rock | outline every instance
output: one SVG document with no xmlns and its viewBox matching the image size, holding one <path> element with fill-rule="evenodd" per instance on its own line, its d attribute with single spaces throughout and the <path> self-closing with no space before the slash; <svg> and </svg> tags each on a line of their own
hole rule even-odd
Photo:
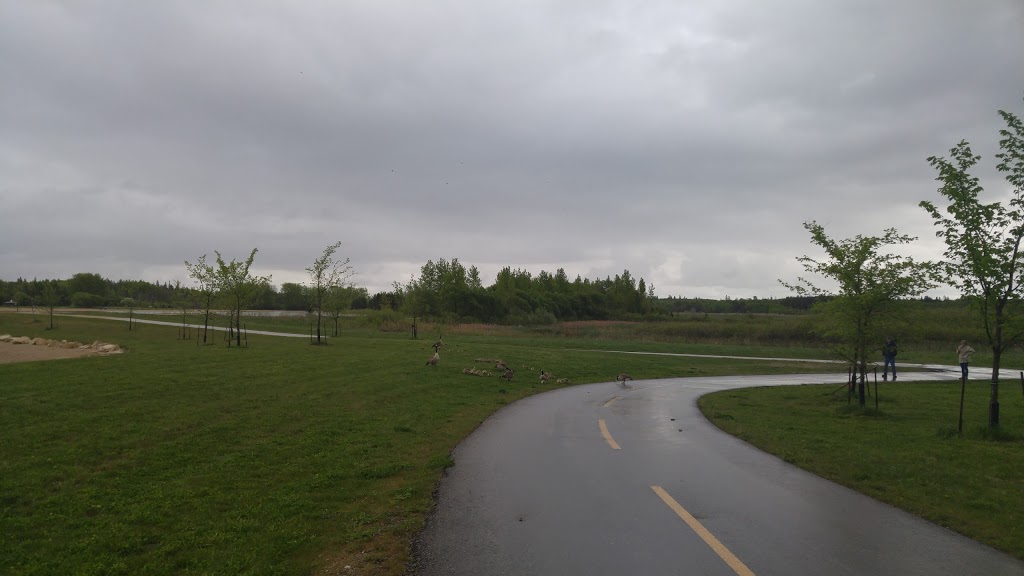
<svg viewBox="0 0 1024 576">
<path fill-rule="evenodd" d="M 74 342 L 68 342 L 64 341 L 60 346 L 62 347 L 60 348 L 71 349 L 79 348 L 80 346 L 78 343 Z"/>
<path fill-rule="evenodd" d="M 8 334 L 3 334 L 5 335 L 0 335 L 0 342 L 9 342 L 12 338 L 12 336 Z"/>
<path fill-rule="evenodd" d="M 27 337 L 15 337 L 10 340 L 10 343 L 15 344 L 31 344 L 31 340 Z"/>
<path fill-rule="evenodd" d="M 49 344 L 49 340 L 44 338 L 36 338 L 32 341 L 33 345 L 42 346 L 46 346 Z"/>
<path fill-rule="evenodd" d="M 115 344 L 104 344 L 97 349 L 102 353 L 112 353 L 120 350 L 119 346 Z"/>
</svg>

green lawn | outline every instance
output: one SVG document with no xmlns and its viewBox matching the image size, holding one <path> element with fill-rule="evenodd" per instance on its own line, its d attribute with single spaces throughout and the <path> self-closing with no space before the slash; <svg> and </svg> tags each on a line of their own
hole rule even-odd
<svg viewBox="0 0 1024 576">
<path fill-rule="evenodd" d="M 195 340 L 177 340 L 177 328 L 143 325 L 131 333 L 123 322 L 62 317 L 56 330 L 45 330 L 44 317 L 0 313 L 0 333 L 90 342 L 98 339 L 127 347 L 122 356 L 0 365 L 0 574 L 292 574 L 333 573 L 350 564 L 364 574 L 401 574 L 405 571 L 411 537 L 420 531 L 451 449 L 487 416 L 508 402 L 543 390 L 535 376 L 540 368 L 579 383 L 607 381 L 624 369 L 638 378 L 821 371 L 827 367 L 813 364 L 640 356 L 566 350 L 591 347 L 590 340 L 473 332 L 446 334 L 441 364 L 435 368 L 425 366 L 434 337 L 412 341 L 404 331 L 387 332 L 369 328 L 350 329 L 324 346 L 311 346 L 307 340 L 249 335 L 249 347 L 197 346 Z M 489 367 L 476 358 L 501 358 L 519 369 L 513 381 L 462 375 L 462 367 Z"/>
<path fill-rule="evenodd" d="M 1024 560 L 1024 417 L 1024 401 L 1020 380 L 1001 384 L 1001 428 L 994 441 L 986 425 L 990 384 L 976 381 L 968 384 L 964 412 L 964 436 L 956 436 L 961 386 L 955 382 L 880 384 L 879 411 L 874 411 L 874 398 L 868 398 L 868 411 L 848 405 L 845 390 L 832 395 L 835 386 L 807 386 L 734 390 L 704 396 L 700 401 L 701 410 L 721 429 L 807 470 L 924 517 Z"/>
</svg>

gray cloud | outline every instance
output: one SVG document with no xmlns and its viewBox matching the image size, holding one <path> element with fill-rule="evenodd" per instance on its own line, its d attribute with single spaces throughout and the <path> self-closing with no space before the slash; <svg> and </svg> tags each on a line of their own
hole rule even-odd
<svg viewBox="0 0 1024 576">
<path fill-rule="evenodd" d="M 801 222 L 817 219 L 838 236 L 878 233 L 890 225 L 922 238 L 916 254 L 941 254 L 919 201 L 935 195 L 934 175 L 924 159 L 967 137 L 988 160 L 981 175 L 999 192 L 993 161 L 999 108 L 1023 111 L 1024 10 L 1019 2 L 785 2 L 448 2 L 405 2 L 25 3 L 0 6 L 0 277 L 62 277 L 87 270 L 115 278 L 186 279 L 181 262 L 215 250 L 239 259 L 258 246 L 257 264 L 282 281 L 302 281 L 306 265 L 336 239 L 372 291 L 409 278 L 426 259 L 453 258 L 479 266 L 487 283 L 502 265 L 602 277 L 627 269 L 655 284 L 659 293 L 698 296 L 784 295 L 775 279 L 796 274 L 795 257 L 812 251 Z"/>
</svg>

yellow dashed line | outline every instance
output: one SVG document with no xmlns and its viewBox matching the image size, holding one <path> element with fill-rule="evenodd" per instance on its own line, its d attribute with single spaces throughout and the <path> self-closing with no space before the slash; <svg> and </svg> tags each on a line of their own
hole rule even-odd
<svg viewBox="0 0 1024 576">
<path fill-rule="evenodd" d="M 610 399 L 604 403 L 603 407 L 608 407 L 610 406 L 620 398 L 619 396 L 615 396 Z"/>
<path fill-rule="evenodd" d="M 621 449 L 617 443 L 612 437 L 608 429 L 604 419 L 599 419 L 599 425 L 601 433 L 604 438 L 608 443 L 612 449 L 618 450 Z"/>
<path fill-rule="evenodd" d="M 709 531 L 694 517 L 665 491 L 659 486 L 651 486 L 652 490 L 712 549 L 733 569 L 738 576 L 755 576 L 753 572 L 734 555 Z"/>
</svg>

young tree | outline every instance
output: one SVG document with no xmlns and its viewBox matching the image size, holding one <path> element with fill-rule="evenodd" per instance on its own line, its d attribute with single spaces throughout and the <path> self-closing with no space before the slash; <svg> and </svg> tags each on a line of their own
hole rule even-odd
<svg viewBox="0 0 1024 576">
<path fill-rule="evenodd" d="M 343 283 L 354 274 L 348 258 L 343 261 L 334 260 L 334 254 L 341 245 L 340 241 L 325 248 L 321 256 L 315 260 L 312 266 L 306 269 L 310 277 L 309 293 L 313 309 L 317 318 L 317 344 L 321 344 L 322 317 L 328 295 L 332 289 L 341 287 Z"/>
<path fill-rule="evenodd" d="M 49 313 L 49 325 L 48 329 L 54 329 L 54 319 L 53 321 L 54 308 L 59 304 L 60 296 L 56 287 L 54 281 L 47 281 L 43 289 L 41 302 L 47 309 Z"/>
<path fill-rule="evenodd" d="M 179 281 L 175 281 L 174 290 L 174 294 L 172 303 L 176 308 L 181 310 L 182 316 L 182 338 L 184 338 L 187 324 L 187 318 L 189 309 L 195 306 L 195 291 L 187 287 L 182 286 Z"/>
<path fill-rule="evenodd" d="M 907 244 L 917 238 L 898 234 L 895 229 L 886 229 L 881 237 L 856 235 L 853 239 L 835 240 L 828 237 L 823 226 L 811 220 L 803 225 L 811 235 L 812 243 L 825 250 L 827 258 L 821 261 L 805 256 L 797 258 L 807 272 L 822 276 L 839 285 L 836 291 L 819 287 L 800 276 L 795 285 L 779 280 L 783 285 L 802 296 L 823 296 L 832 297 L 826 304 L 822 330 L 824 334 L 836 337 L 843 343 L 839 352 L 863 374 L 866 370 L 869 343 L 880 338 L 886 314 L 899 299 L 918 296 L 936 285 L 933 279 L 934 265 L 927 262 L 916 262 L 912 258 L 881 252 L 883 248 Z M 863 406 L 865 402 L 864 382 L 861 378 L 859 386 L 859 403 Z"/>
<path fill-rule="evenodd" d="M 136 300 L 130 297 L 126 297 L 121 299 L 120 304 L 123 307 L 128 308 L 129 314 L 129 331 L 132 331 L 133 313 L 134 308 L 136 304 Z"/>
<path fill-rule="evenodd" d="M 366 297 L 366 288 L 358 289 L 350 284 L 339 284 L 329 289 L 326 296 L 325 303 L 325 308 L 333 324 L 333 336 L 336 337 L 340 334 L 340 318 L 343 311 L 350 309 L 353 301 L 360 296 Z"/>
<path fill-rule="evenodd" d="M 206 263 L 206 256 L 204 253 L 194 265 L 185 260 L 185 265 L 191 278 L 196 282 L 195 296 L 203 312 L 204 319 L 203 344 L 206 344 L 212 308 L 218 294 L 217 271 L 210 265 Z"/>
<path fill-rule="evenodd" d="M 999 426 L 998 386 L 1001 354 L 1023 338 L 1024 332 L 1019 303 L 1024 293 L 1021 276 L 1024 266 L 1021 242 L 1024 237 L 1024 123 L 1014 114 L 1000 110 L 999 113 L 1007 124 L 1007 128 L 1000 131 L 1000 153 L 995 155 L 1000 161 L 997 167 L 1010 185 L 1008 207 L 999 202 L 982 203 L 978 196 L 983 191 L 978 178 L 970 174 L 970 170 L 980 159 L 963 140 L 950 150 L 950 159 L 929 156 L 928 163 L 938 170 L 939 194 L 949 203 L 943 210 L 927 200 L 919 203 L 932 217 L 939 230 L 935 234 L 944 240 L 947 248 L 942 268 L 947 282 L 958 289 L 976 304 L 993 356 L 989 418 L 990 427 Z"/>
<path fill-rule="evenodd" d="M 253 277 L 249 271 L 258 249 L 254 248 L 247 259 L 243 263 L 233 260 L 229 263 L 225 262 L 219 252 L 215 251 L 217 266 L 215 273 L 215 284 L 229 311 L 229 326 L 233 330 L 237 345 L 241 346 L 241 311 L 251 305 L 253 300 L 265 286 L 269 285 L 271 277 Z"/>
</svg>

